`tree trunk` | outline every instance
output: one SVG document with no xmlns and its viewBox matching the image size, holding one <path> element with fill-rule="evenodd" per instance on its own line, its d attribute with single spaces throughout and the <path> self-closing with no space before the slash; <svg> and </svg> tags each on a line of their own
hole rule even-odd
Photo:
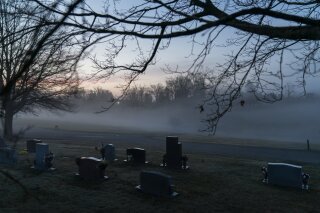
<svg viewBox="0 0 320 213">
<path fill-rule="evenodd" d="M 10 110 L 5 110 L 4 124 L 3 135 L 5 139 L 10 140 L 12 139 L 13 131 L 13 112 Z"/>
</svg>

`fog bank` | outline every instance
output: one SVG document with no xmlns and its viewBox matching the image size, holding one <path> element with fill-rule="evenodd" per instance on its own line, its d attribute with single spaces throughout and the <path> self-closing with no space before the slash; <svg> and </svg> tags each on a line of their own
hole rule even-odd
<svg viewBox="0 0 320 213">
<path fill-rule="evenodd" d="M 62 125 L 72 128 L 75 125 L 82 125 L 85 131 L 86 125 L 92 132 L 95 128 L 102 132 L 103 128 L 118 129 L 129 129 L 133 131 L 161 132 L 171 134 L 177 133 L 182 134 L 198 134 L 207 135 L 210 133 L 198 131 L 205 128 L 205 124 L 200 121 L 205 118 L 205 112 L 200 113 L 199 109 L 195 103 L 185 104 L 179 104 L 154 107 L 139 108 L 129 107 L 123 108 L 115 106 L 105 113 L 96 114 L 93 110 L 79 111 L 72 113 L 60 113 L 40 112 L 38 116 L 19 114 L 15 119 L 15 130 L 27 125 L 31 125 L 41 128 L 37 123 L 44 122 L 48 125 L 43 128 L 58 128 Z M 320 139 L 320 116 L 319 111 L 320 101 L 304 98 L 303 97 L 293 101 L 287 100 L 272 104 L 265 104 L 257 102 L 253 103 L 246 103 L 243 107 L 239 105 L 235 105 L 232 110 L 225 117 L 221 119 L 216 134 L 219 137 L 226 137 L 276 140 L 281 141 L 304 142 L 308 139 L 314 143 L 319 143 Z M 98 106 L 95 111 L 99 110 Z"/>
</svg>

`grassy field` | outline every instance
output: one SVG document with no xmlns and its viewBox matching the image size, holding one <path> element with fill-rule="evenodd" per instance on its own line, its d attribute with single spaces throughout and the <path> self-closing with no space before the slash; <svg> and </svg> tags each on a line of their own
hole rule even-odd
<svg viewBox="0 0 320 213">
<path fill-rule="evenodd" d="M 34 156 L 23 152 L 25 144 L 19 143 L 18 148 L 21 152 L 19 163 L 14 166 L 0 166 L 1 170 L 10 174 L 26 187 L 27 192 L 11 180 L 0 173 L 0 197 L 0 212 L 320 212 L 320 172 L 319 165 L 304 165 L 304 171 L 311 175 L 309 191 L 267 185 L 262 183 L 261 167 L 268 162 L 233 158 L 229 158 L 210 155 L 189 155 L 191 169 L 187 171 L 179 171 L 169 170 L 159 167 L 162 153 L 157 150 L 148 150 L 147 158 L 151 163 L 144 166 L 137 166 L 127 165 L 122 161 L 125 157 L 125 146 L 116 146 L 117 156 L 120 160 L 107 166 L 106 172 L 110 179 L 103 182 L 87 182 L 79 179 L 73 175 L 77 170 L 74 158 L 82 156 L 99 156 L 94 147 L 98 144 L 82 141 L 46 141 L 56 156 L 54 163 L 57 171 L 49 172 L 40 172 L 30 169 Z M 135 190 L 135 186 L 139 184 L 139 174 L 141 170 L 154 170 L 163 172 L 171 175 L 176 186 L 176 191 L 180 193 L 178 197 L 170 199 L 151 196 Z"/>
</svg>

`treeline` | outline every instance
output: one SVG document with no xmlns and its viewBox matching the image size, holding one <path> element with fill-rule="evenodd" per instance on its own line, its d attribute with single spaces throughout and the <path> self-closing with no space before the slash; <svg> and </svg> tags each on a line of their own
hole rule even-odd
<svg viewBox="0 0 320 213">
<path fill-rule="evenodd" d="M 206 98 L 206 80 L 204 76 L 200 74 L 197 75 L 187 76 L 180 75 L 166 80 L 164 84 L 151 85 L 147 87 L 143 86 L 134 86 L 127 90 L 123 97 L 119 101 L 111 91 L 101 88 L 96 88 L 91 90 L 79 89 L 79 90 L 73 102 L 81 108 L 108 106 L 115 102 L 117 106 L 124 107 L 149 107 L 161 106 L 171 104 L 188 104 L 199 105 Z M 302 96 L 298 94 L 295 94 L 294 90 L 284 89 L 283 99 L 284 99 L 290 102 L 300 102 L 302 97 L 305 101 L 319 101 L 320 99 L 319 95 L 312 93 Z M 245 105 L 254 105 L 259 102 L 249 89 L 243 92 L 239 100 L 245 100 Z"/>
<path fill-rule="evenodd" d="M 121 100 L 117 102 L 117 105 L 135 107 L 143 107 L 167 104 L 170 103 L 179 103 L 192 100 L 201 100 L 205 95 L 205 78 L 199 74 L 200 75 L 188 76 L 184 76 L 180 75 L 169 79 L 163 84 L 150 85 L 149 87 L 138 86 L 134 86 L 127 90 L 124 96 Z M 96 88 L 92 90 L 86 90 L 82 88 L 78 92 L 74 101 L 79 105 L 95 105 L 104 104 L 105 106 L 117 100 L 111 91 L 101 88 Z"/>
</svg>

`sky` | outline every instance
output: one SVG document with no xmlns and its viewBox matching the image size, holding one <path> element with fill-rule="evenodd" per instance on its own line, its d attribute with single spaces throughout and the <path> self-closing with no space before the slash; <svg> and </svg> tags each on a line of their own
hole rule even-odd
<svg viewBox="0 0 320 213">
<path fill-rule="evenodd" d="M 149 66 L 145 73 L 139 77 L 139 78 L 134 84 L 138 86 L 148 86 L 152 84 L 164 83 L 166 79 L 171 78 L 173 74 L 169 74 L 162 71 L 164 67 L 169 66 L 173 68 L 177 66 L 183 70 L 189 67 L 193 60 L 189 57 L 191 52 L 191 38 L 187 37 L 174 39 L 172 40 L 169 47 L 158 52 L 156 58 L 157 63 L 155 65 Z M 212 69 L 217 63 L 225 60 L 225 55 L 236 50 L 231 47 L 219 47 L 219 45 L 225 44 L 227 38 L 234 37 L 235 30 L 229 28 L 223 32 L 223 33 L 216 41 L 216 46 L 212 49 L 211 53 L 207 59 L 205 65 L 206 68 Z M 120 90 L 118 87 L 124 83 L 123 76 L 119 75 L 106 80 L 83 83 L 83 87 L 91 89 L 97 86 L 111 90 L 115 94 L 120 94 Z M 119 62 L 124 63 L 135 60 L 137 52 L 134 51 L 134 48 L 130 48 L 128 44 L 128 46 L 119 57 Z M 320 91 L 319 77 L 308 77 L 306 80 L 308 92 L 318 92 Z M 98 58 L 103 59 L 105 52 L 108 51 L 104 45 L 96 46 L 92 54 L 96 55 Z M 103 9 L 102 0 L 87 0 L 88 4 L 95 10 L 100 11 Z M 90 60 L 85 60 L 82 64 L 82 70 L 93 70 Z M 147 50 L 150 43 L 146 40 L 140 40 L 140 44 Z M 292 84 L 297 84 L 296 79 L 292 78 L 287 80 L 287 83 Z M 126 2 L 126 5 L 120 3 L 120 7 L 125 8 L 131 6 L 127 1 L 120 1 L 122 2 Z M 277 69 L 277 63 L 270 65 L 272 68 Z M 194 50 L 199 51 L 199 47 Z M 132 3 L 136 3 L 136 1 L 132 1 Z M 203 40 L 207 37 L 203 36 Z M 201 42 L 201 35 L 200 40 Z"/>
</svg>

